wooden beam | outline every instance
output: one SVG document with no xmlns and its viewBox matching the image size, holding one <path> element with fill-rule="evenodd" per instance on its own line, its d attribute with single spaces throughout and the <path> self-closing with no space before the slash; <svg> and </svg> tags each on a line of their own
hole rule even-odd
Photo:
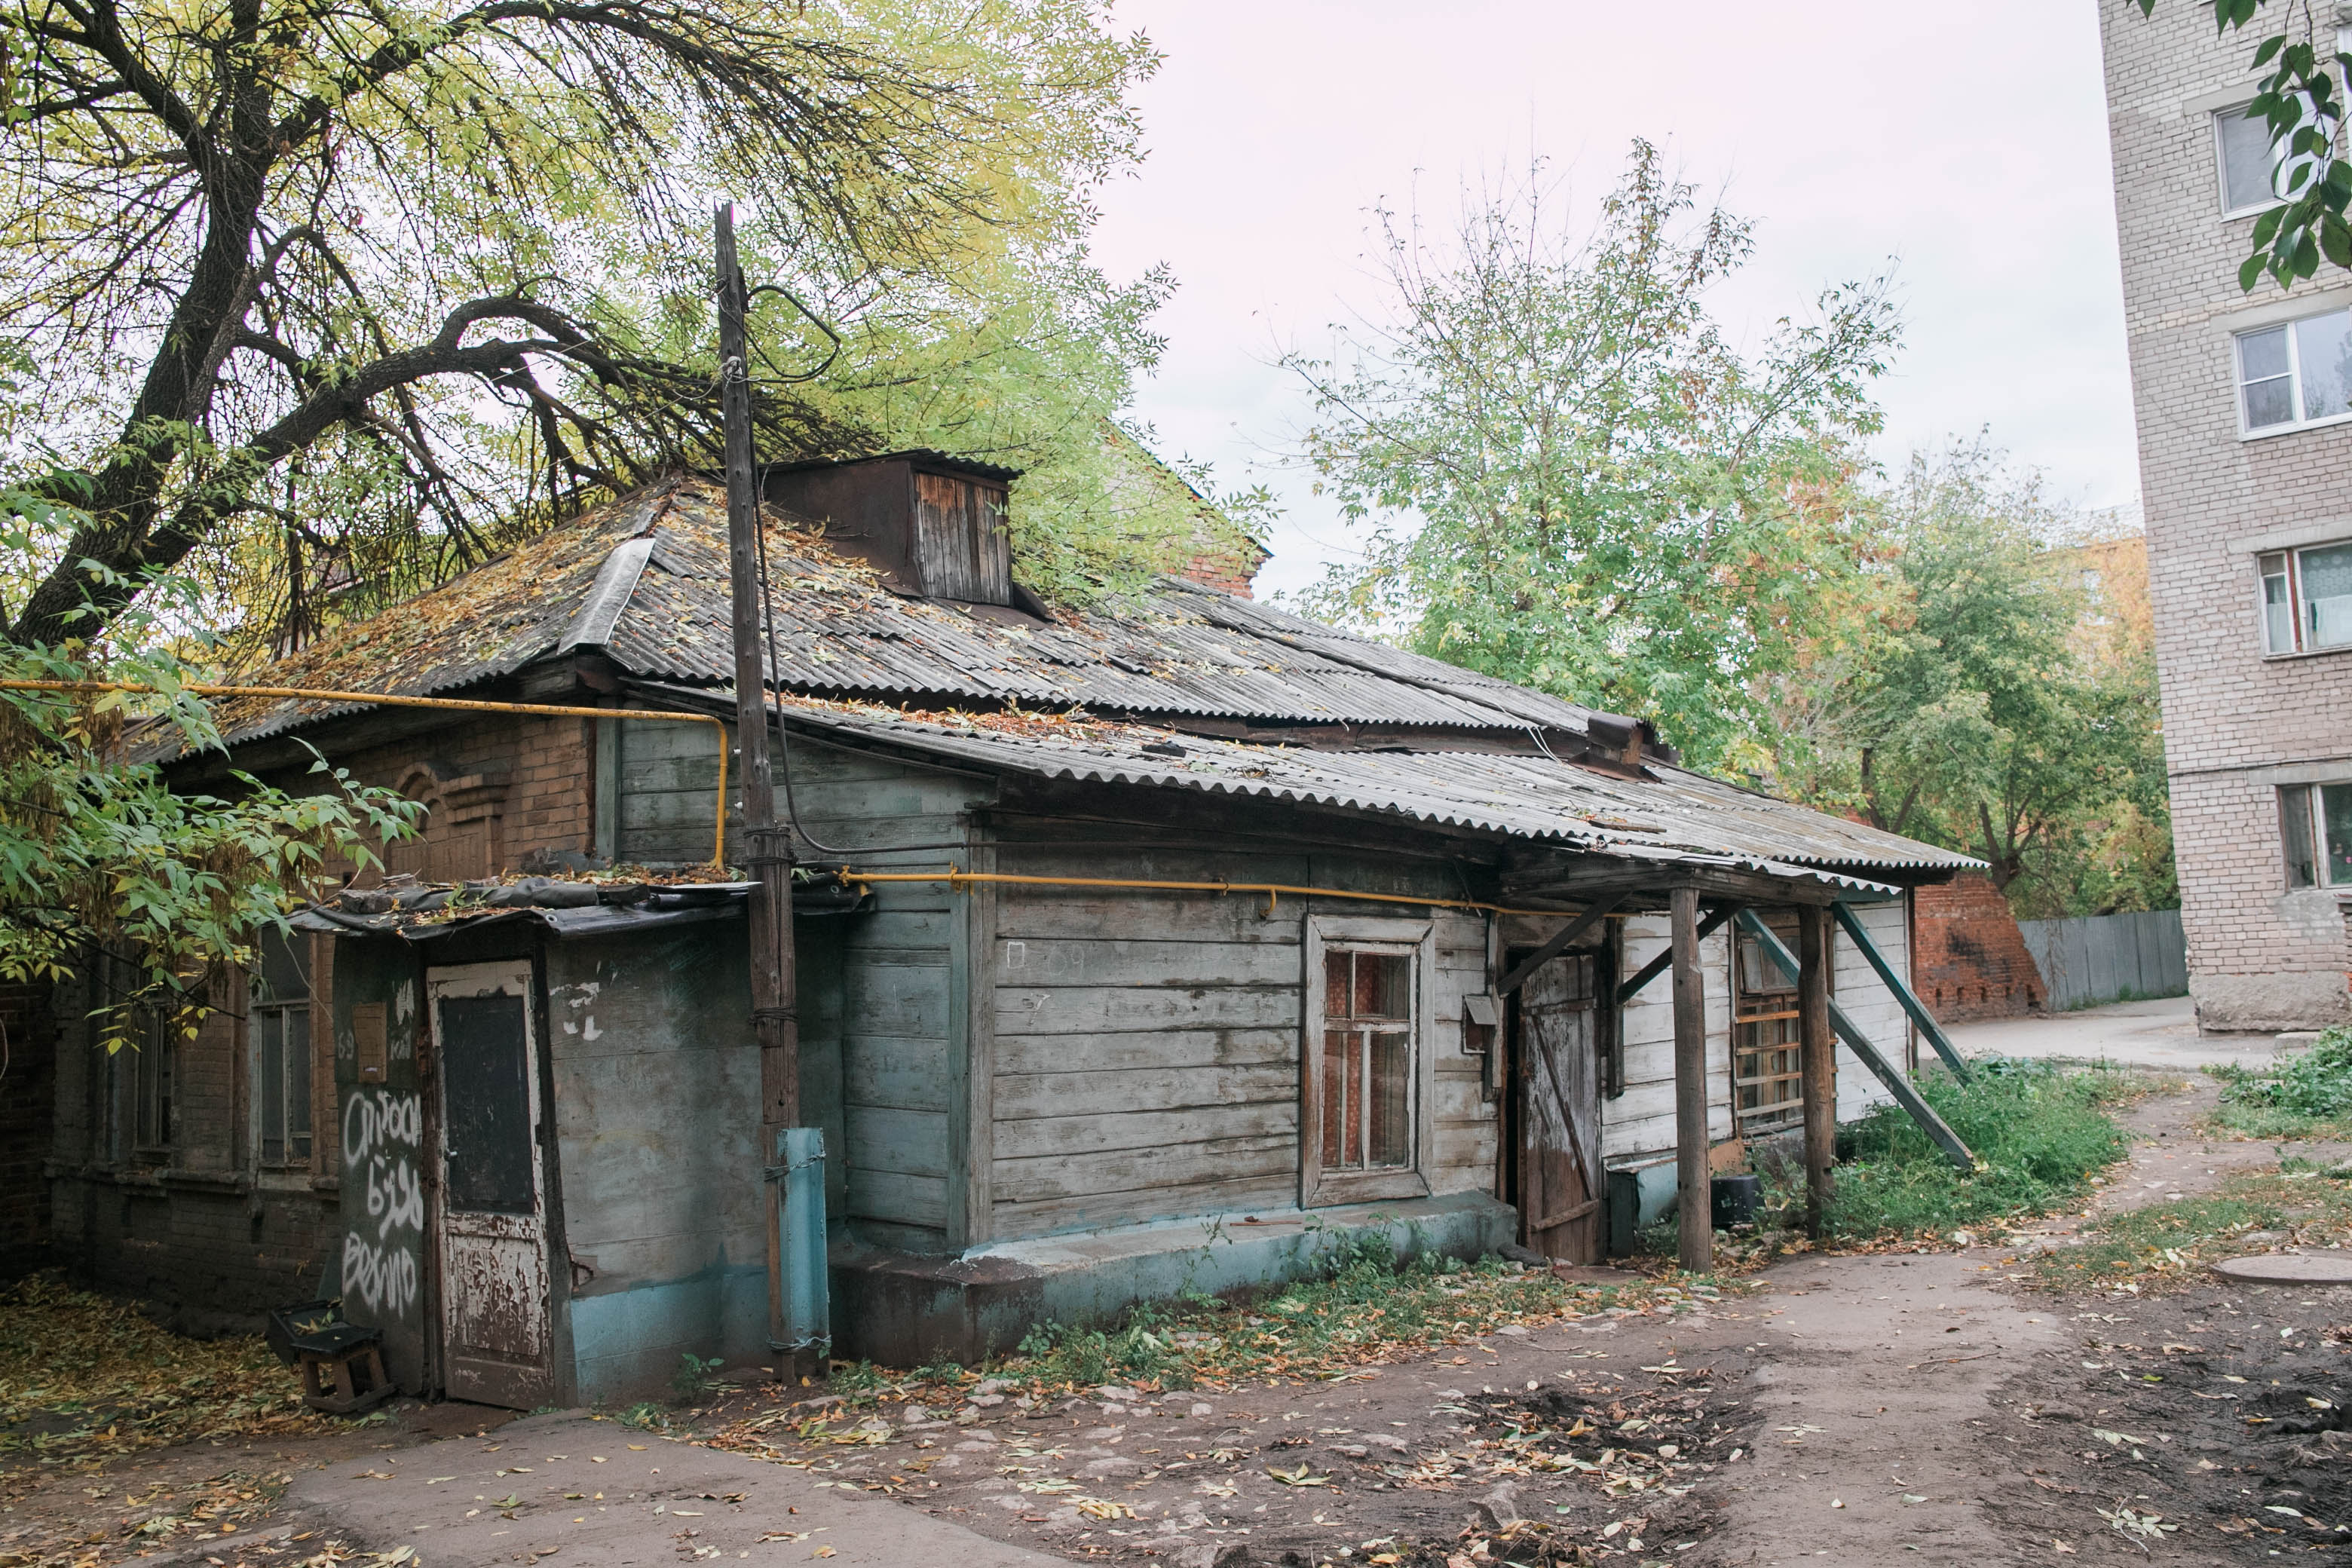
<svg viewBox="0 0 2352 1568">
<path fill-rule="evenodd" d="M 1963 1083 L 1972 1077 L 1967 1065 L 1922 1002 L 1895 972 L 1867 934 L 1852 909 L 1843 901 L 1832 906 L 1837 921 L 1897 1001 L 1927 1037 L 1951 1071 Z"/>
<path fill-rule="evenodd" d="M 1807 1177 L 1807 1215 L 1809 1233 L 1817 1238 L 1825 1233 L 1835 1145 L 1836 1094 L 1834 1040 L 1830 1017 L 1831 945 L 1828 912 L 1816 908 L 1800 910 L 1800 1036 L 1803 1097 L 1803 1156 Z"/>
<path fill-rule="evenodd" d="M 1874 1074 L 1960 1171 L 1970 1173 L 1977 1168 L 1974 1154 L 1918 1093 L 1908 1079 L 1880 1052 L 1832 997 L 1827 1005 L 1833 1032 Z M 1761 950 L 1788 975 L 1801 985 L 1801 965 L 1762 921 L 1745 910 L 1740 917 L 1741 927 L 1756 938 Z"/>
<path fill-rule="evenodd" d="M 1675 956 L 1671 944 L 1666 951 L 1660 953 L 1618 988 L 1615 1000 L 1620 1008 L 1671 965 Z M 1738 905 L 1722 905 L 1712 910 L 1696 928 L 1696 939 L 1702 941 L 1738 911 Z"/>
<path fill-rule="evenodd" d="M 1699 966 L 1698 891 L 1694 886 L 1674 889 L 1671 907 L 1673 985 L 1679 1217 L 1679 1263 L 1685 1271 L 1707 1272 L 1712 1262 L 1711 1175 L 1708 1150 L 1706 1045 L 1704 974 Z"/>
<path fill-rule="evenodd" d="M 1511 971 L 1499 984 L 1496 994 L 1507 995 L 1516 991 L 1542 965 L 1570 947 L 1577 940 L 1600 925 L 1625 900 L 1622 894 L 1594 904 Z"/>
</svg>

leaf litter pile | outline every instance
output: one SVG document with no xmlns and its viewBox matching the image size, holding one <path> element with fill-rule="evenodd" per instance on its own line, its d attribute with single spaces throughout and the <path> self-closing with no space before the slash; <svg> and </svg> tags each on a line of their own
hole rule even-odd
<svg viewBox="0 0 2352 1568">
<path fill-rule="evenodd" d="M 55 1275 L 42 1273 L 0 1290 L 0 1497 L 6 1497 L 58 1471 L 88 1467 L 142 1449 L 221 1436 L 297 1436 L 331 1430 L 332 1424 L 301 1405 L 299 1383 L 259 1337 L 197 1341 L 176 1335 L 149 1321 L 135 1306 L 71 1288 Z"/>
<path fill-rule="evenodd" d="M 108 1462 L 144 1450 L 212 1438 L 267 1436 L 294 1438 L 332 1431 L 338 1425 L 302 1407 L 297 1381 L 258 1337 L 196 1341 L 172 1334 L 127 1304 L 71 1288 L 54 1274 L 41 1274 L 0 1289 L 0 1568 L 91 1568 L 190 1545 L 253 1525 L 272 1509 L 289 1477 L 231 1468 L 209 1475 L 121 1477 L 100 1474 Z M 243 1561 L 319 1564 L 392 1562 L 309 1537 L 290 1537 L 238 1553 Z M 22 1504 L 45 1485 L 73 1489 L 77 1517 L 69 1526 Z"/>
</svg>

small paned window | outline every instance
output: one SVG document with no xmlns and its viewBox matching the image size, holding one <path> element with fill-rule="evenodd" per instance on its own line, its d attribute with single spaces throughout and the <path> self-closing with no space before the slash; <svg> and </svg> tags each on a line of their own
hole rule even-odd
<svg viewBox="0 0 2352 1568">
<path fill-rule="evenodd" d="M 1736 952 L 1733 1071 L 1734 1102 L 1740 1137 L 1756 1137 L 1801 1123 L 1803 1110 L 1801 1021 L 1798 985 L 1766 952 L 1762 942 L 1743 929 L 1738 933 Z M 1795 915 L 1766 916 L 1767 927 L 1793 952 L 1801 941 Z"/>
<path fill-rule="evenodd" d="M 2352 783 L 2284 786 L 2280 792 L 2283 847 L 2287 886 L 2291 890 L 2321 887 L 2352 887 Z"/>
<path fill-rule="evenodd" d="M 2338 310 L 2236 335 L 2235 339 L 2242 428 L 2249 434 L 2336 420 L 2352 410 L 2352 312 Z"/>
<path fill-rule="evenodd" d="M 2262 586 L 2263 645 L 2265 655 L 2277 656 L 2352 647 L 2352 542 L 2264 554 L 2257 562 Z"/>
<path fill-rule="evenodd" d="M 1410 1168 L 1413 1161 L 1412 1113 L 1412 960 L 1408 953 L 1348 949 L 1325 950 L 1322 1071 L 1322 1169 L 1326 1173 Z"/>
<path fill-rule="evenodd" d="M 312 1157 L 310 991 L 302 941 L 270 931 L 260 939 L 260 968 L 253 978 L 249 1013 L 256 1152 L 259 1163 L 268 1166 L 308 1166 Z"/>
</svg>

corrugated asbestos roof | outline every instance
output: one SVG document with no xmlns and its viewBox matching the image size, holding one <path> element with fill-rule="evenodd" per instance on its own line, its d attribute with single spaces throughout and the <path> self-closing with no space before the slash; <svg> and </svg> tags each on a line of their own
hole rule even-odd
<svg viewBox="0 0 2352 1568">
<path fill-rule="evenodd" d="M 845 736 L 898 743 L 941 758 L 1050 779 L 1170 787 L 1402 816 L 1430 824 L 1489 832 L 1623 857 L 1680 859 L 1710 856 L 1766 870 L 1790 866 L 1957 868 L 1979 864 L 1969 858 L 1677 769 L 1652 765 L 1650 779 L 1621 777 L 1549 758 L 1461 752 L 1338 752 L 1212 740 L 1132 725 L 1030 716 L 919 717 L 866 705 L 790 703 L 794 720 Z M 1182 747 L 1182 756 L 1155 755 L 1141 749 L 1152 743 Z"/>
<path fill-rule="evenodd" d="M 1210 740 L 1144 727 L 1162 716 L 1582 734 L 1594 710 L 1174 579 L 1144 602 L 1066 615 L 1058 625 L 1004 625 L 952 605 L 890 595 L 864 563 L 840 557 L 802 531 L 771 526 L 778 683 L 808 722 L 1041 777 L 1179 787 L 1377 812 L 1632 858 L 1706 858 L 1785 871 L 1793 866 L 1941 869 L 1978 865 L 1970 858 L 1654 763 L 1644 779 L 1623 778 L 1550 758 L 1463 751 L 1329 751 Z M 628 497 L 261 671 L 254 684 L 429 695 L 455 690 L 577 647 L 596 647 L 645 683 L 698 690 L 732 685 L 724 491 L 706 480 L 684 478 Z M 224 738 L 236 744 L 294 728 L 352 706 L 257 698 L 215 705 Z M 1176 741 L 1181 758 L 1142 752 L 1143 744 Z M 910 714 L 900 710 L 1014 709 L 1012 712 Z M 1141 724 L 1087 717 L 1132 714 Z"/>
<path fill-rule="evenodd" d="M 890 595 L 864 563 L 836 555 L 804 533 L 775 525 L 769 535 L 780 683 L 788 689 L 943 706 L 985 703 L 1260 721 L 1584 731 L 1591 710 L 1173 579 L 1147 602 L 1064 616 L 1059 625 L 1008 626 L 941 604 Z M 697 684 L 732 682 L 724 493 L 706 481 L 685 479 L 604 509 L 271 667 L 255 683 L 428 696 L 513 670 L 569 647 L 596 645 L 640 677 Z M 326 705 L 261 700 L 221 704 L 218 717 L 231 742 L 258 738 L 331 710 Z"/>
</svg>

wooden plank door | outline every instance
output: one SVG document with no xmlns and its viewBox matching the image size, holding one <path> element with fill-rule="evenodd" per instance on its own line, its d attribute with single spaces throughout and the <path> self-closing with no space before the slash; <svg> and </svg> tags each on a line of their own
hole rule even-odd
<svg viewBox="0 0 2352 1568">
<path fill-rule="evenodd" d="M 1548 1257 L 1576 1263 L 1600 1262 L 1606 1180 L 1601 1165 L 1596 1016 L 1596 954 L 1572 952 L 1543 964 L 1528 979 L 1519 994 L 1517 1087 L 1519 1097 L 1518 1205 L 1524 1245 Z"/>
<path fill-rule="evenodd" d="M 439 1111 L 441 1198 L 437 1235 L 443 1382 L 452 1398 L 526 1410 L 552 1402 L 554 1392 L 536 1035 L 530 963 L 507 962 L 428 971 L 427 980 Z"/>
</svg>

